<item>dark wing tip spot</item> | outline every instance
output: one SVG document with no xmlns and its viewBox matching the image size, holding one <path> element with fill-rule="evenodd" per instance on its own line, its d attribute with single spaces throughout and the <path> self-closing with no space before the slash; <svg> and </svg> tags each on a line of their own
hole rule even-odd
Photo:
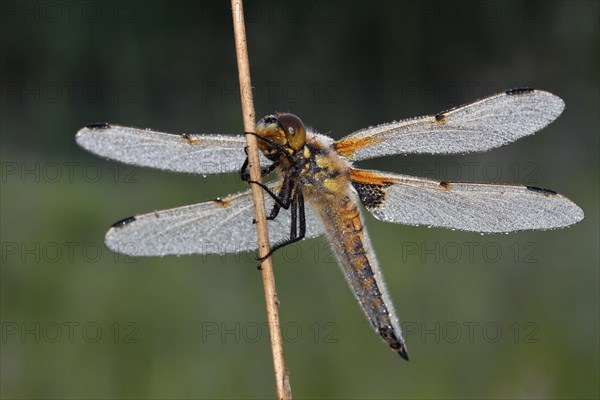
<svg viewBox="0 0 600 400">
<path fill-rule="evenodd" d="M 529 190 L 546 195 L 557 195 L 558 193 L 552 190 L 538 187 L 532 186 L 527 186 L 526 188 Z"/>
<path fill-rule="evenodd" d="M 126 218 L 125 218 L 114 223 L 111 227 L 114 228 L 122 228 L 122 227 L 131 223 L 136 220 L 136 217 L 135 216 L 131 216 Z"/>
<path fill-rule="evenodd" d="M 107 123 L 94 123 L 87 125 L 86 128 L 91 129 L 106 129 L 110 128 L 110 125 Z"/>
<path fill-rule="evenodd" d="M 435 115 L 435 119 L 438 123 L 443 124 L 446 122 L 446 114 L 444 113 L 439 113 Z"/>
<path fill-rule="evenodd" d="M 516 88 L 508 90 L 505 93 L 508 95 L 517 95 L 534 92 L 534 89 L 532 88 Z"/>
</svg>

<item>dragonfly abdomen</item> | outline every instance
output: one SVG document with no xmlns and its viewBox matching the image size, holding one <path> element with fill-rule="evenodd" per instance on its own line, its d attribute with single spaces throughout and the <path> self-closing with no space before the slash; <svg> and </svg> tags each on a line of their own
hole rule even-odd
<svg viewBox="0 0 600 400">
<path fill-rule="evenodd" d="M 349 284 L 367 317 L 374 328 L 390 347 L 400 354 L 403 358 L 408 359 L 400 327 L 387 291 L 367 234 L 363 224 L 362 217 L 355 198 L 350 195 L 336 199 L 325 206 L 316 208 L 321 210 L 321 216 L 326 227 L 330 241 Z"/>
</svg>

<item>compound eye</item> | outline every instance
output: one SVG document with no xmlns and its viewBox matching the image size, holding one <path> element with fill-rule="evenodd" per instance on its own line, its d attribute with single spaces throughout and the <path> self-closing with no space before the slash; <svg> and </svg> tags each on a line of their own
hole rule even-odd
<svg viewBox="0 0 600 400">
<path fill-rule="evenodd" d="M 278 116 L 279 123 L 284 132 L 289 145 L 293 150 L 300 150 L 305 145 L 306 139 L 306 133 L 304 125 L 300 118 L 295 115 L 286 113 Z"/>
</svg>

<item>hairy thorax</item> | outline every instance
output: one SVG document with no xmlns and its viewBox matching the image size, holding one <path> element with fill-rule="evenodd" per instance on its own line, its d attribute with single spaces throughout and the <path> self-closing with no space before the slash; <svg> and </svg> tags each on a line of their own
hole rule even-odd
<svg viewBox="0 0 600 400">
<path fill-rule="evenodd" d="M 302 169 L 300 170 L 299 177 L 302 184 L 302 189 L 308 198 L 321 199 L 324 201 L 339 201 L 348 196 L 351 189 L 350 178 L 350 163 L 333 149 L 331 145 L 316 135 L 310 135 L 302 152 L 297 155 L 299 158 L 297 162 L 302 164 Z"/>
</svg>

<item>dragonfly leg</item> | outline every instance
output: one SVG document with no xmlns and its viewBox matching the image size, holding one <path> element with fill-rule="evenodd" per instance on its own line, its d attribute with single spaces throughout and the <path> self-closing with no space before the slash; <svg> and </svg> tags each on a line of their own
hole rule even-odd
<svg viewBox="0 0 600 400">
<path fill-rule="evenodd" d="M 240 172 L 240 176 L 242 181 L 247 182 L 250 178 L 248 170 L 249 160 L 249 158 L 247 154 L 248 149 L 247 145 L 244 149 L 246 156 L 245 160 L 241 168 Z"/>
<path fill-rule="evenodd" d="M 256 137 L 259 140 L 278 150 L 278 152 L 282 154 L 287 156 L 288 158 L 292 156 L 286 151 L 284 147 L 278 144 L 271 140 L 252 132 L 244 132 L 244 135 L 252 135 Z"/>
<path fill-rule="evenodd" d="M 262 188 L 274 201 L 274 203 L 267 220 L 274 220 L 278 215 L 281 208 L 288 210 L 292 203 L 293 181 L 289 179 L 284 179 L 281 188 L 277 194 L 272 191 L 267 185 L 256 181 L 250 180 L 248 176 L 247 183 L 256 184 Z M 265 174 L 267 174 L 277 167 L 276 162 L 270 166 L 264 169 Z M 245 170 L 247 168 L 248 160 L 246 159 L 242 168 Z M 242 171 L 242 179 L 245 179 L 245 171 Z M 255 218 L 252 223 L 256 223 Z"/>
<path fill-rule="evenodd" d="M 253 183 L 258 185 L 262 188 L 274 199 L 275 203 L 274 203 L 267 220 L 273 220 L 277 217 L 281 208 L 288 210 L 292 202 L 292 188 L 288 180 L 284 180 L 282 187 L 278 194 L 276 194 L 270 190 L 267 186 L 261 183 L 254 181 L 248 181 L 249 183 Z M 256 223 L 256 220 L 253 220 L 253 223 Z"/>
<path fill-rule="evenodd" d="M 246 146 L 244 150 L 246 154 L 246 158 L 241 168 L 240 172 L 241 180 L 245 182 L 250 182 L 250 175 L 248 169 L 249 163 L 249 159 L 247 155 L 247 151 L 248 147 Z M 277 168 L 278 164 L 279 163 L 275 162 L 270 165 L 266 167 L 261 168 L 261 177 L 267 176 Z"/>
<path fill-rule="evenodd" d="M 303 195 L 300 190 L 297 190 L 295 199 L 292 203 L 291 216 L 291 222 L 290 239 L 275 244 L 265 256 L 258 258 L 260 262 L 272 255 L 276 251 L 286 246 L 299 241 L 305 238 L 306 230 L 305 208 Z"/>
</svg>

